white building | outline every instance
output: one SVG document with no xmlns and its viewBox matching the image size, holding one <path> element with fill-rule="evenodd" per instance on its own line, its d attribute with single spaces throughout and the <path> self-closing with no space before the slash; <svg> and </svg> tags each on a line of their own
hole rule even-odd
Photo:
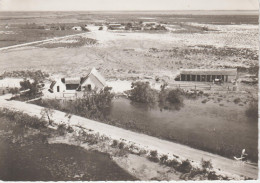
<svg viewBox="0 0 260 183">
<path fill-rule="evenodd" d="M 82 31 L 82 27 L 78 26 L 74 26 L 73 28 L 72 26 L 72 30 L 78 31 Z"/>
<path fill-rule="evenodd" d="M 48 91 L 52 93 L 57 97 L 62 97 L 66 98 L 68 95 L 68 97 L 72 97 L 76 95 L 76 97 L 78 97 L 82 96 L 84 92 L 93 91 L 93 90 L 98 91 L 102 89 L 106 86 L 106 82 L 103 76 L 101 76 L 95 68 L 91 68 L 93 69 L 88 70 L 86 74 L 87 75 L 83 77 L 69 78 L 65 78 L 57 79 L 56 81 L 52 82 Z"/>
</svg>

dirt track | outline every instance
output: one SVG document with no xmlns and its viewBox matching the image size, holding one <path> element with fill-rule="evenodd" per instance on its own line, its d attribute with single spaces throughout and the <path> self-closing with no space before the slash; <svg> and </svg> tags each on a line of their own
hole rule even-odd
<svg viewBox="0 0 260 183">
<path fill-rule="evenodd" d="M 70 121 L 70 125 L 79 125 L 92 130 L 99 133 L 110 137 L 113 139 L 121 140 L 123 139 L 127 141 L 135 143 L 137 146 L 142 147 L 153 150 L 157 150 L 159 154 L 167 154 L 170 156 L 173 154 L 180 157 L 182 159 L 188 159 L 196 163 L 200 163 L 201 159 L 207 160 L 211 160 L 214 168 L 216 169 L 220 169 L 222 173 L 231 176 L 244 176 L 252 178 L 257 180 L 258 174 L 258 168 L 255 166 L 247 164 L 237 162 L 237 161 L 225 158 L 218 155 L 195 149 L 179 144 L 163 140 L 157 138 L 123 129 L 91 120 L 81 117 L 73 115 Z M 16 110 L 22 111 L 31 115 L 41 116 L 40 113 L 42 107 L 31 104 L 21 102 L 17 101 L 8 101 L 4 100 L 5 96 L 0 96 L 0 107 L 3 107 Z M 59 111 L 55 111 L 53 118 L 55 123 L 66 122 L 68 121 L 64 113 Z"/>
</svg>

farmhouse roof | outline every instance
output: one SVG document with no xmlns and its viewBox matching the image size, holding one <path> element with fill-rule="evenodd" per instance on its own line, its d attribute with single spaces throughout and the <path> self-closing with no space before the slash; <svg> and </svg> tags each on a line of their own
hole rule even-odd
<svg viewBox="0 0 260 183">
<path fill-rule="evenodd" d="M 221 75 L 236 76 L 237 74 L 237 69 L 181 69 L 180 72 L 180 74 L 185 74 L 202 75 Z"/>
<path fill-rule="evenodd" d="M 65 84 L 80 84 L 80 77 L 75 77 L 77 78 L 65 78 Z"/>
<path fill-rule="evenodd" d="M 92 69 L 88 69 L 85 77 L 82 78 L 80 83 L 82 84 L 87 80 L 90 75 L 93 75 L 101 84 L 105 86 L 106 84 L 105 78 L 101 75 L 100 75 L 98 71 L 93 67 Z"/>
</svg>

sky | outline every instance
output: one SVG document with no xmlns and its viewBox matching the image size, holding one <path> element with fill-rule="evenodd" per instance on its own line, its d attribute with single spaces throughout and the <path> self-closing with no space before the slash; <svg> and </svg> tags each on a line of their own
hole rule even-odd
<svg viewBox="0 0 260 183">
<path fill-rule="evenodd" d="M 0 11 L 109 11 L 126 10 L 130 11 L 137 10 L 201 10 L 259 10 L 259 4 L 258 0 L 0 0 Z"/>
</svg>

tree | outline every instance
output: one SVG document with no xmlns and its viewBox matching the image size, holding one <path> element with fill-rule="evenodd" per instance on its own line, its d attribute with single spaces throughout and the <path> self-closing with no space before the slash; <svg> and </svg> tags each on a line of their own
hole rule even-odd
<svg viewBox="0 0 260 183">
<path fill-rule="evenodd" d="M 156 90 L 152 89 L 149 83 L 150 82 L 143 82 L 139 81 L 137 82 L 133 82 L 131 87 L 132 89 L 131 91 L 130 89 L 130 94 L 129 96 L 130 100 L 137 102 L 151 104 L 156 102 L 158 97 L 158 92 L 157 94 Z"/>
<path fill-rule="evenodd" d="M 24 80 L 20 82 L 21 90 L 29 90 L 25 92 L 24 95 L 30 97 L 36 97 L 36 96 L 41 94 L 41 88 L 39 84 L 38 80 L 35 79 L 31 84 L 30 80 L 24 79 Z"/>
<path fill-rule="evenodd" d="M 170 90 L 168 94 L 167 99 L 171 104 L 181 104 L 183 103 L 183 99 L 181 95 L 182 95 L 182 91 L 178 89 L 172 89 L 174 90 Z"/>
</svg>

